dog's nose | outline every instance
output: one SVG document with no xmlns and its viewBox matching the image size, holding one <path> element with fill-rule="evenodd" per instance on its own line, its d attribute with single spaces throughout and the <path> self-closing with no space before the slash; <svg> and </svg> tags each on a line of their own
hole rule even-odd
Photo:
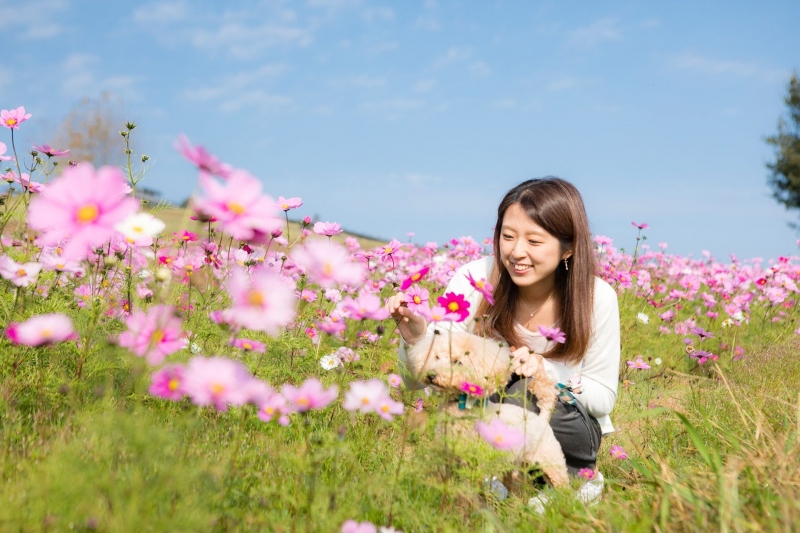
<svg viewBox="0 0 800 533">
<path fill-rule="evenodd" d="M 426 375 L 426 379 L 430 382 L 432 383 L 433 379 L 435 379 L 437 375 L 438 374 L 434 371 L 429 371 Z"/>
</svg>

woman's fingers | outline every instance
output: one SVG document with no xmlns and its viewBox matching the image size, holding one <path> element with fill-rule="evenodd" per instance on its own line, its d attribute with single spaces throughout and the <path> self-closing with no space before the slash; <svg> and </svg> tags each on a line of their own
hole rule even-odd
<svg viewBox="0 0 800 533">
<path fill-rule="evenodd" d="M 535 374 L 538 370 L 541 363 L 539 355 L 530 352 L 530 351 L 526 346 L 512 352 L 511 370 L 514 373 L 524 377 L 529 377 Z"/>
</svg>

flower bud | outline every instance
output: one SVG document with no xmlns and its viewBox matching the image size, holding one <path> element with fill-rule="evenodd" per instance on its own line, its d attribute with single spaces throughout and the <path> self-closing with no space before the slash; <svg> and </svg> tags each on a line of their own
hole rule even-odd
<svg viewBox="0 0 800 533">
<path fill-rule="evenodd" d="M 157 270 L 155 274 L 155 279 L 160 282 L 165 282 L 170 280 L 172 276 L 172 270 L 162 267 Z"/>
<path fill-rule="evenodd" d="M 115 255 L 110 255 L 105 257 L 104 258 L 104 265 L 108 267 L 112 267 L 118 264 L 119 260 L 119 258 Z"/>
</svg>

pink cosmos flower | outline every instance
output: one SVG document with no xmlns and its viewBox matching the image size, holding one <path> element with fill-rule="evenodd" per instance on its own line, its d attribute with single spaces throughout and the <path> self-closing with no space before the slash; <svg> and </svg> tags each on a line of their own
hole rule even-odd
<svg viewBox="0 0 800 533">
<path fill-rule="evenodd" d="M 379 416 L 387 421 L 392 421 L 394 416 L 398 416 L 404 414 L 404 406 L 402 402 L 395 401 L 387 394 L 378 399 L 375 411 Z"/>
<path fill-rule="evenodd" d="M 230 344 L 234 347 L 247 351 L 251 351 L 259 353 L 264 353 L 266 350 L 266 345 L 263 343 L 255 340 L 244 338 L 237 338 Z"/>
<path fill-rule="evenodd" d="M 73 328 L 72 321 L 65 315 L 57 313 L 34 316 L 23 323 L 11 323 L 6 331 L 7 337 L 15 344 L 30 346 L 39 346 L 69 340 L 77 339 L 77 335 Z"/>
<path fill-rule="evenodd" d="M 631 224 L 641 230 L 648 229 L 649 227 L 650 226 L 646 223 L 642 223 L 632 222 Z"/>
<path fill-rule="evenodd" d="M 319 222 L 315 223 L 313 228 L 315 233 L 325 236 L 332 237 L 332 236 L 343 232 L 339 223 L 325 222 Z"/>
<path fill-rule="evenodd" d="M 450 292 L 436 299 L 440 306 L 446 309 L 448 313 L 458 315 L 459 318 L 454 321 L 460 322 L 466 319 L 469 315 L 468 311 L 470 304 L 463 295 Z"/>
<path fill-rule="evenodd" d="M 220 162 L 217 158 L 208 152 L 201 146 L 192 146 L 186 135 L 180 134 L 174 147 L 185 157 L 191 162 L 196 165 L 202 174 L 208 174 L 215 175 L 223 179 L 228 179 L 232 171 L 232 167 L 225 163 Z"/>
<path fill-rule="evenodd" d="M 195 200 L 195 208 L 207 216 L 217 219 L 222 229 L 236 239 L 243 241 L 264 242 L 273 231 L 282 228 L 283 222 L 277 215 L 277 205 L 272 198 L 262 193 L 262 183 L 244 170 L 235 170 L 230 173 L 226 184 L 221 184 L 208 174 L 200 176 L 200 184 L 205 196 Z"/>
<path fill-rule="evenodd" d="M 229 405 L 242 405 L 248 402 L 249 398 L 245 386 L 252 378 L 246 367 L 241 363 L 222 357 L 194 357 L 189 361 L 184 374 L 184 390 L 194 404 L 201 406 L 214 405 L 219 411 L 226 411 Z"/>
<path fill-rule="evenodd" d="M 298 208 L 303 205 L 302 199 L 298 197 L 286 198 L 279 196 L 277 200 L 278 207 L 285 212 L 294 209 Z"/>
<path fill-rule="evenodd" d="M 362 320 L 366 319 L 379 320 L 384 320 L 390 316 L 389 311 L 383 306 L 380 298 L 373 294 L 363 293 L 356 299 L 348 297 L 343 300 L 341 307 L 348 317 L 354 320 Z"/>
<path fill-rule="evenodd" d="M 257 405 L 258 409 L 258 417 L 265 422 L 270 422 L 276 417 L 279 424 L 283 426 L 289 425 L 289 416 L 292 412 L 285 397 L 281 394 L 276 392 Z"/>
<path fill-rule="evenodd" d="M 289 384 L 283 385 L 281 392 L 286 399 L 293 411 L 304 412 L 315 409 L 323 409 L 336 399 L 338 392 L 338 388 L 335 384 L 326 390 L 317 378 L 309 378 L 299 387 L 295 387 Z"/>
<path fill-rule="evenodd" d="M 645 362 L 642 358 L 642 356 L 640 353 L 635 361 L 627 361 L 627 365 L 631 368 L 638 369 L 651 369 L 650 365 Z"/>
<path fill-rule="evenodd" d="M 628 458 L 628 455 L 624 449 L 624 448 L 618 445 L 612 445 L 609 451 L 611 456 L 615 459 L 623 460 Z"/>
<path fill-rule="evenodd" d="M 480 436 L 495 448 L 501 450 L 507 450 L 520 447 L 524 442 L 524 435 L 522 431 L 505 425 L 500 419 L 496 418 L 492 422 L 488 423 L 481 421 L 477 421 L 475 426 Z"/>
<path fill-rule="evenodd" d="M 547 339 L 556 343 L 560 343 L 562 344 L 566 342 L 566 338 L 565 333 L 561 331 L 558 327 L 554 327 L 550 328 L 545 326 L 539 325 L 538 329 L 541 335 Z"/>
<path fill-rule="evenodd" d="M 35 145 L 34 143 L 33 147 L 35 150 L 48 156 L 49 157 L 60 157 L 65 156 L 69 154 L 70 150 L 60 150 L 53 148 L 46 144 L 40 145 Z"/>
<path fill-rule="evenodd" d="M 0 259 L 0 276 L 8 280 L 17 287 L 26 287 L 35 282 L 41 270 L 42 265 L 38 263 L 34 263 L 30 262 L 21 264 L 16 262 L 8 256 L 2 256 Z"/>
<path fill-rule="evenodd" d="M 381 247 L 379 252 L 381 256 L 390 257 L 397 252 L 402 248 L 403 244 L 396 240 L 397 239 L 392 239 L 389 243 Z"/>
<path fill-rule="evenodd" d="M 430 268 L 428 267 L 423 267 L 404 280 L 401 285 L 400 288 L 401 291 L 405 291 L 414 284 L 420 281 L 429 272 Z"/>
<path fill-rule="evenodd" d="M 9 156 L 3 155 L 7 152 L 7 147 L 5 143 L 0 142 L 0 161 L 13 161 L 14 157 L 13 156 Z"/>
<path fill-rule="evenodd" d="M 421 305 L 416 308 L 414 312 L 425 318 L 428 322 L 432 322 L 436 323 L 441 322 L 456 322 L 460 321 L 460 315 L 456 313 L 450 313 L 445 308 L 440 305 L 438 305 L 431 307 Z"/>
<path fill-rule="evenodd" d="M 413 285 L 405 294 L 405 300 L 409 309 L 413 312 L 418 313 L 417 308 L 420 306 L 428 307 L 429 294 L 428 290 L 417 285 Z"/>
<path fill-rule="evenodd" d="M 594 241 L 599 245 L 601 246 L 605 246 L 613 244 L 613 240 L 606 236 L 598 235 L 594 237 Z"/>
<path fill-rule="evenodd" d="M 21 106 L 16 109 L 10 110 L 0 110 L 0 124 L 5 127 L 11 129 L 19 129 L 19 124 L 27 120 L 32 116 L 30 113 L 26 114 L 24 107 Z"/>
<path fill-rule="evenodd" d="M 346 521 L 342 524 L 341 533 L 377 533 L 377 529 L 375 525 L 367 521 L 359 523 L 351 519 Z"/>
<path fill-rule="evenodd" d="M 162 363 L 167 356 L 185 347 L 186 341 L 181 335 L 181 320 L 174 307 L 165 305 L 152 306 L 148 311 L 136 311 L 125 319 L 128 330 L 119 335 L 119 345 L 128 348 L 131 352 L 140 357 L 144 357 L 150 366 L 156 366 Z"/>
<path fill-rule="evenodd" d="M 294 262 L 307 274 L 311 281 L 315 282 L 324 288 L 331 288 L 339 284 L 361 285 L 365 277 L 365 272 L 363 266 L 353 261 L 351 256 L 344 247 L 339 244 L 323 240 L 312 240 L 303 246 L 293 249 L 291 256 Z"/>
<path fill-rule="evenodd" d="M 486 300 L 490 305 L 494 305 L 493 293 L 494 287 L 483 278 L 479 280 L 475 280 L 468 271 L 467 276 L 468 280 L 471 286 L 481 293 Z"/>
<path fill-rule="evenodd" d="M 367 381 L 355 381 L 350 383 L 350 388 L 345 394 L 342 406 L 345 410 L 366 413 L 375 412 L 378 408 L 379 403 L 383 397 L 388 396 L 389 392 L 385 383 L 378 379 L 374 378 Z"/>
<path fill-rule="evenodd" d="M 294 289 L 286 285 L 279 275 L 267 269 L 256 270 L 249 278 L 246 272 L 237 268 L 232 271 L 227 287 L 231 300 L 230 319 L 238 326 L 257 331 L 263 331 L 270 335 L 276 335 L 281 328 L 293 320 L 295 316 L 295 300 Z"/>
<path fill-rule="evenodd" d="M 59 256 L 48 253 L 43 253 L 40 257 L 42 267 L 46 270 L 82 275 L 85 271 L 78 261 L 66 261 Z"/>
<path fill-rule="evenodd" d="M 392 373 L 387 376 L 387 383 L 393 388 L 398 388 L 402 383 L 402 378 L 398 374 Z"/>
<path fill-rule="evenodd" d="M 179 401 L 185 397 L 185 393 L 183 389 L 185 367 L 180 364 L 169 364 L 154 372 L 151 376 L 151 384 L 148 391 L 151 395 L 175 401 Z"/>
<path fill-rule="evenodd" d="M 461 391 L 473 396 L 482 396 L 484 392 L 484 389 L 478 385 L 467 382 L 463 382 L 460 388 Z"/>
<path fill-rule="evenodd" d="M 44 233 L 42 240 L 44 244 L 56 244 L 69 237 L 69 241 L 63 249 L 62 257 L 66 260 L 85 258 L 91 249 L 102 245 L 115 235 L 114 225 L 128 217 L 139 209 L 139 201 L 125 194 L 127 186 L 122 171 L 113 167 L 103 167 L 97 170 L 89 163 L 82 163 L 66 168 L 61 176 L 48 186 L 46 190 L 31 201 L 27 220 L 31 227 Z"/>
<path fill-rule="evenodd" d="M 583 468 L 579 470 L 578 475 L 580 477 L 587 480 L 591 480 L 595 478 L 596 476 L 596 471 L 592 468 Z"/>
</svg>

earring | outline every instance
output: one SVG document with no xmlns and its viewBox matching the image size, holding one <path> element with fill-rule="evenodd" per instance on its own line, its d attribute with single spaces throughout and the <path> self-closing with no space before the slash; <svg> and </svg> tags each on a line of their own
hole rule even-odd
<svg viewBox="0 0 800 533">
<path fill-rule="evenodd" d="M 566 270 L 568 271 L 569 269 L 567 258 L 564 258 L 564 265 Z"/>
</svg>

